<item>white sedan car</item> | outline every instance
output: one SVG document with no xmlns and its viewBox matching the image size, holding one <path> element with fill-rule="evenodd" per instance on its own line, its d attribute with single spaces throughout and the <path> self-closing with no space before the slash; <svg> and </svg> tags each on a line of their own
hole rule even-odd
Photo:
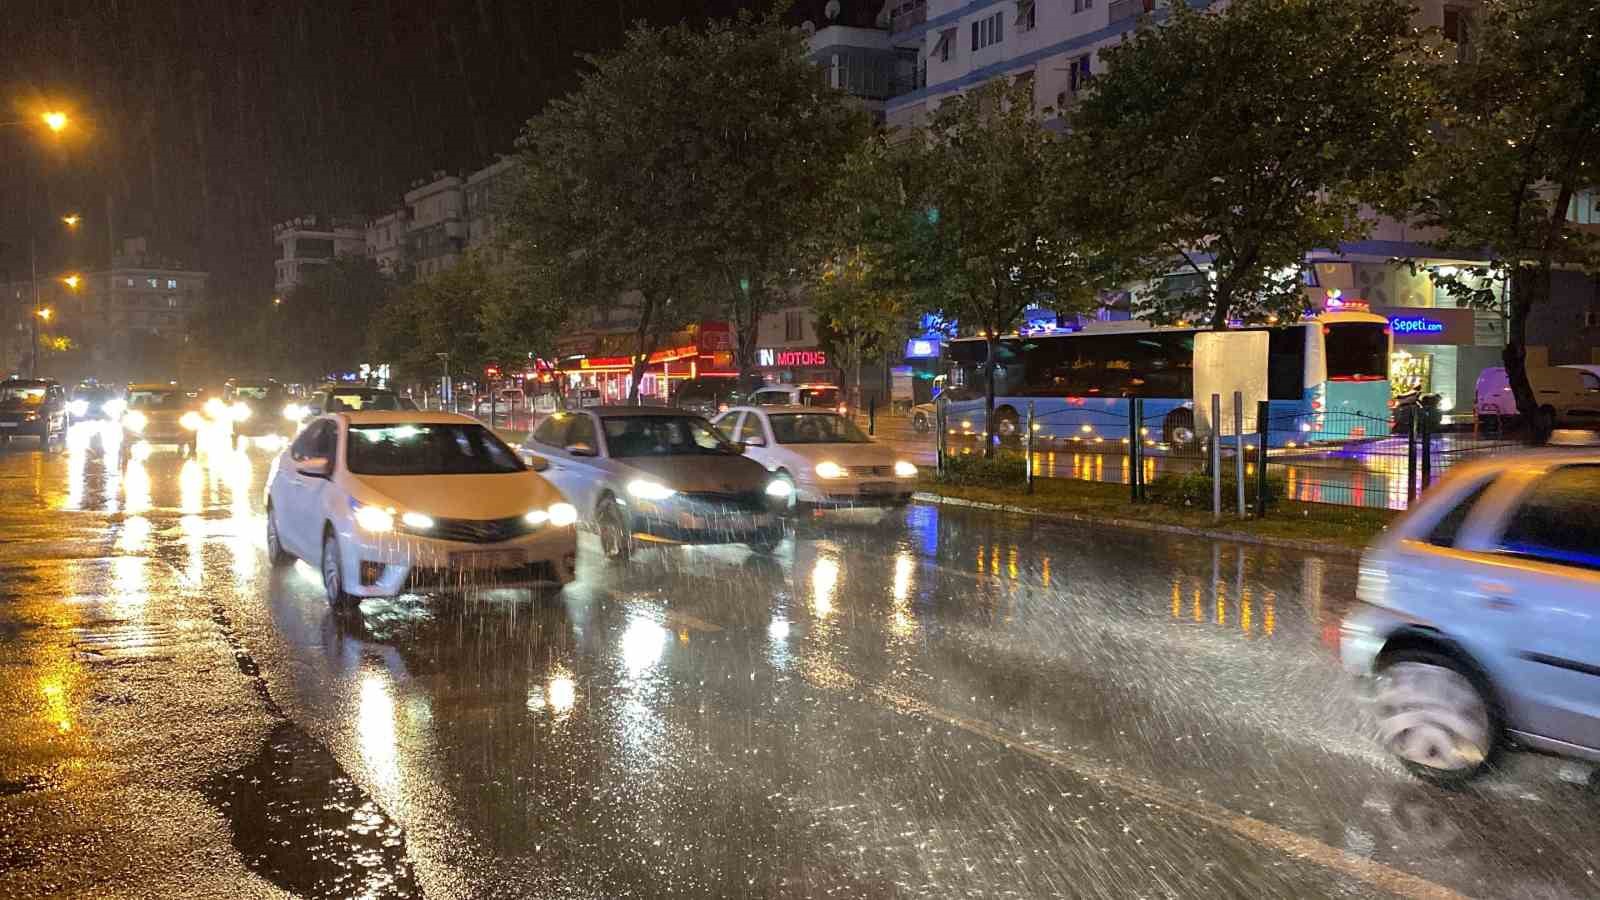
<svg viewBox="0 0 1600 900">
<path fill-rule="evenodd" d="M 446 589 L 471 585 L 498 587 L 566 584 L 575 577 L 577 512 L 544 478 L 529 469 L 494 433 L 470 417 L 440 412 L 341 412 L 312 420 L 273 464 L 267 487 L 267 547 L 275 565 L 298 557 L 318 567 L 330 603 L 339 604 L 365 597 L 391 596 L 409 590 Z"/>
<path fill-rule="evenodd" d="M 789 505 L 803 504 L 814 507 L 899 506 L 908 503 L 916 486 L 917 468 L 912 462 L 897 458 L 895 451 L 868 438 L 853 421 L 835 412 L 800 406 L 749 406 L 731 408 L 714 421 L 729 439 L 744 446 L 747 455 L 793 486 Z"/>
</svg>

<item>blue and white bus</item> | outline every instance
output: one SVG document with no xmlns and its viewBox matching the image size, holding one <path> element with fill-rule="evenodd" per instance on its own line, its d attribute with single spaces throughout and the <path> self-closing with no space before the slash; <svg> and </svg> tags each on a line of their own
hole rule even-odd
<svg viewBox="0 0 1600 900">
<path fill-rule="evenodd" d="M 1098 442 L 1128 439 L 1129 398 L 1144 397 L 1144 439 L 1180 448 L 1195 442 L 1194 347 L 1199 329 L 1150 326 L 1135 322 L 1092 323 L 1081 331 L 1006 336 L 999 341 L 996 362 L 996 432 L 1004 437 L 1018 433 L 1029 401 L 1034 403 L 1036 437 Z M 1388 371 L 1393 339 L 1387 319 L 1368 311 L 1329 311 L 1291 326 L 1250 328 L 1268 332 L 1267 378 L 1271 445 L 1280 447 L 1387 435 L 1391 412 Z M 984 434 L 984 365 L 987 354 L 984 338 L 965 338 L 949 342 L 948 428 L 958 433 Z"/>
</svg>

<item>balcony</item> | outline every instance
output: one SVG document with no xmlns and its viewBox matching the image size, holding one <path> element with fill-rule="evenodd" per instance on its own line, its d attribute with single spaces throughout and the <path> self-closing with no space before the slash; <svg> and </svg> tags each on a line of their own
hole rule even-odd
<svg viewBox="0 0 1600 900">
<path fill-rule="evenodd" d="M 905 31 L 923 24 L 927 17 L 926 0 L 908 0 L 897 4 L 891 12 L 891 33 L 897 33 Z"/>
<path fill-rule="evenodd" d="M 1145 13 L 1153 11 L 1156 6 L 1154 0 L 1113 0 L 1108 7 L 1108 20 L 1112 25 L 1129 19 L 1133 19 Z"/>
</svg>

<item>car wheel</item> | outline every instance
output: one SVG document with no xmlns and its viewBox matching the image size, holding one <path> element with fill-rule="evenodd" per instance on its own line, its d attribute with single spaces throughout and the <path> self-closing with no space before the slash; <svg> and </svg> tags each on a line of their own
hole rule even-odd
<svg viewBox="0 0 1600 900">
<path fill-rule="evenodd" d="M 1163 425 L 1163 442 L 1174 447 L 1189 447 L 1195 443 L 1196 437 L 1193 412 L 1186 408 L 1173 411 L 1165 419 Z"/>
<path fill-rule="evenodd" d="M 321 573 L 327 599 L 331 607 L 338 608 L 350 604 L 355 599 L 343 589 L 342 563 L 337 538 L 331 527 L 325 530 L 322 549 Z"/>
<path fill-rule="evenodd" d="M 929 430 L 930 426 L 927 415 L 921 412 L 913 414 L 912 423 L 913 429 L 919 433 L 925 433 Z"/>
<path fill-rule="evenodd" d="M 1556 411 L 1553 407 L 1548 406 L 1540 407 L 1539 414 L 1539 424 L 1538 433 L 1542 436 L 1548 435 L 1553 432 L 1559 423 Z"/>
<path fill-rule="evenodd" d="M 1491 766 L 1503 744 L 1500 720 L 1492 695 L 1481 676 L 1456 659 L 1433 650 L 1402 650 L 1379 658 L 1377 669 L 1376 703 L 1380 741 L 1414 776 L 1439 785 L 1459 785 L 1475 778 Z"/>
<path fill-rule="evenodd" d="M 608 496 L 601 501 L 602 504 L 596 515 L 596 525 L 603 552 L 607 559 L 620 562 L 628 560 L 631 555 L 633 539 L 627 520 L 627 513 L 623 505 L 614 498 Z"/>
<path fill-rule="evenodd" d="M 285 550 L 282 545 L 275 519 L 275 511 L 270 502 L 267 508 L 267 548 L 270 564 L 274 566 L 284 566 L 293 561 L 294 557 Z"/>
</svg>

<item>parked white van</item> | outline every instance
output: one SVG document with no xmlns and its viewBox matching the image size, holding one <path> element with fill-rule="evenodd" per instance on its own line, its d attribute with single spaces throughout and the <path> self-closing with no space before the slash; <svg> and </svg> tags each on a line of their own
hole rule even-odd
<svg viewBox="0 0 1600 900">
<path fill-rule="evenodd" d="M 1585 366 L 1529 367 L 1528 375 L 1541 411 L 1552 427 L 1559 425 L 1586 427 L 1600 425 L 1600 374 Z M 1489 367 L 1481 373 L 1476 384 L 1475 413 L 1481 422 L 1494 421 L 1498 424 L 1504 424 L 1503 420 L 1517 415 L 1516 403 L 1503 367 Z"/>
</svg>

